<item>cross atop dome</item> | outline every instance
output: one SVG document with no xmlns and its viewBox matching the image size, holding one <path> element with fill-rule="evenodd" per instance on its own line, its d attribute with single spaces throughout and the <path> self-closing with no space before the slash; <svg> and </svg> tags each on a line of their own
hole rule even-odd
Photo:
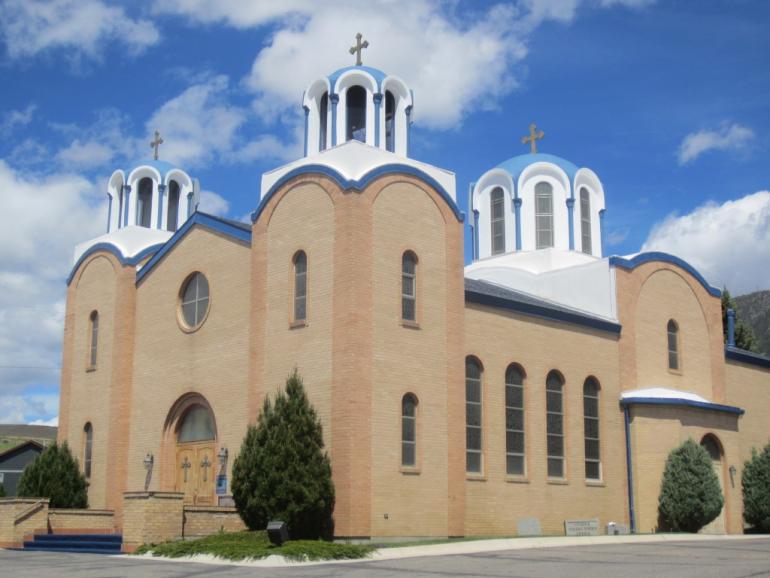
<svg viewBox="0 0 770 578">
<path fill-rule="evenodd" d="M 531 154 L 537 154 L 537 148 L 536 141 L 544 138 L 545 134 L 542 130 L 536 132 L 536 124 L 532 123 L 529 127 L 530 132 L 529 136 L 524 136 L 521 140 L 522 144 L 526 144 L 529 142 L 531 146 Z"/>
<path fill-rule="evenodd" d="M 352 55 L 356 54 L 356 66 L 362 66 L 362 50 L 369 47 L 369 42 L 366 40 L 362 41 L 363 36 L 360 32 L 356 34 L 356 45 L 351 47 L 348 52 Z"/>
<path fill-rule="evenodd" d="M 154 149 L 154 157 L 153 155 L 154 160 L 158 160 L 159 156 L 159 146 L 164 143 L 164 140 L 161 138 L 159 130 L 155 129 L 154 138 L 150 143 L 150 147 Z"/>
</svg>

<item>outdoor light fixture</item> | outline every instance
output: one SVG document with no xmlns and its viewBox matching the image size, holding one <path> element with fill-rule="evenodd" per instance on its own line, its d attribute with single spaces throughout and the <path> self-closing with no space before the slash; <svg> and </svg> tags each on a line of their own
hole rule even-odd
<svg viewBox="0 0 770 578">
<path fill-rule="evenodd" d="M 270 521 L 267 526 L 267 531 L 270 542 L 276 546 L 280 546 L 289 539 L 287 525 L 282 521 L 276 520 L 274 521 Z"/>
<path fill-rule="evenodd" d="M 154 458 L 153 454 L 149 453 L 148 453 L 144 459 L 143 462 L 145 469 L 149 472 L 153 467 L 154 462 Z"/>
<path fill-rule="evenodd" d="M 223 469 L 227 461 L 228 455 L 228 451 L 226 447 L 222 447 L 217 455 L 219 462 L 220 467 Z"/>
<path fill-rule="evenodd" d="M 737 472 L 736 466 L 732 465 L 731 465 L 728 470 L 730 475 L 731 487 L 735 487 L 734 477 Z"/>
</svg>

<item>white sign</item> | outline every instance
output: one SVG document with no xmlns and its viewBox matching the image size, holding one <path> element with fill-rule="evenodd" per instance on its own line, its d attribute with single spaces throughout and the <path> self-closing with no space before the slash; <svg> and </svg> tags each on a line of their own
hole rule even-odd
<svg viewBox="0 0 770 578">
<path fill-rule="evenodd" d="M 599 519 L 589 519 L 587 520 L 565 520 L 564 524 L 565 528 L 565 536 L 598 536 L 599 532 Z"/>
</svg>

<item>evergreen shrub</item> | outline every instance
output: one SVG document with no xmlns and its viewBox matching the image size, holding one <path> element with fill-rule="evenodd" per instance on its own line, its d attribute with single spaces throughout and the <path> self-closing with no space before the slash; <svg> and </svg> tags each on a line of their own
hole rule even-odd
<svg viewBox="0 0 770 578">
<path fill-rule="evenodd" d="M 745 462 L 742 477 L 742 484 L 744 507 L 744 520 L 755 529 L 762 532 L 770 532 L 770 443 L 768 443 L 760 454 L 753 448 L 751 459 Z"/>
<path fill-rule="evenodd" d="M 87 482 L 69 448 L 66 441 L 60 446 L 55 443 L 46 448 L 35 460 L 24 469 L 18 485 L 17 496 L 22 497 L 48 498 L 50 508 L 87 508 Z"/>
<path fill-rule="evenodd" d="M 659 500 L 659 529 L 665 531 L 696 532 L 716 518 L 721 511 L 724 501 L 718 478 L 714 470 L 711 458 L 706 449 L 691 439 L 672 451 L 668 457 L 663 475 Z"/>
<path fill-rule="evenodd" d="M 314 409 L 308 401 L 301 378 L 296 370 L 287 379 L 284 390 L 278 392 L 273 402 L 266 396 L 257 424 L 249 427 L 233 466 L 232 492 L 236 507 L 248 528 L 255 530 L 264 530 L 270 520 L 281 520 L 287 524 L 291 539 L 308 539 L 331 538 L 333 534 L 332 516 L 335 494 L 331 476 L 331 465 L 323 443 L 321 424 Z"/>
</svg>

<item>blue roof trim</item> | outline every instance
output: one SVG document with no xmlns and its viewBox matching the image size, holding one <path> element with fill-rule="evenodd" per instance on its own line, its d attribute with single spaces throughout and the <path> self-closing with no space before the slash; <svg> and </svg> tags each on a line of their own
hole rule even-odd
<svg viewBox="0 0 770 578">
<path fill-rule="evenodd" d="M 721 290 L 711 286 L 701 274 L 692 266 L 682 259 L 673 255 L 662 252 L 646 252 L 637 255 L 630 259 L 617 256 L 613 256 L 609 258 L 609 263 L 611 267 L 618 267 L 631 270 L 643 264 L 654 261 L 662 261 L 676 265 L 687 271 L 698 280 L 708 293 L 715 297 L 721 297 Z"/>
<path fill-rule="evenodd" d="M 267 203 L 275 192 L 294 177 L 305 174 L 322 174 L 332 179 L 344 190 L 354 190 L 361 191 L 373 181 L 382 176 L 390 174 L 405 174 L 417 177 L 424 181 L 436 190 L 447 203 L 454 213 L 459 222 L 464 222 L 464 215 L 447 191 L 433 178 L 421 170 L 409 165 L 395 163 L 380 166 L 363 175 L 361 179 L 348 179 L 332 168 L 324 165 L 316 164 L 303 165 L 292 170 L 281 177 L 267 192 L 251 215 L 252 222 L 256 221 L 263 211 Z"/>
<path fill-rule="evenodd" d="M 579 169 L 574 163 L 555 155 L 540 153 L 520 155 L 502 162 L 496 167 L 506 170 L 516 180 L 526 168 L 531 165 L 538 162 L 545 162 L 554 164 L 561 168 L 568 176 L 571 182 L 574 180 L 575 175 Z"/>
<path fill-rule="evenodd" d="M 738 407 L 719 404 L 708 402 L 702 402 L 681 398 L 663 398 L 641 397 L 633 397 L 629 398 L 625 398 L 620 401 L 621 406 L 625 406 L 637 404 L 640 405 L 655 405 L 680 406 L 690 407 L 739 415 L 743 415 L 745 410 Z"/>
<path fill-rule="evenodd" d="M 465 292 L 465 300 L 472 303 L 505 309 L 532 316 L 550 320 L 570 323 L 619 335 L 621 331 L 622 325 L 597 318 L 559 309 L 555 309 L 532 303 L 528 303 L 482 293 L 466 287 Z"/>
<path fill-rule="evenodd" d="M 152 270 L 190 231 L 194 226 L 198 225 L 232 237 L 250 244 L 252 238 L 251 231 L 248 225 L 237 223 L 201 212 L 195 212 L 145 265 L 137 274 L 136 281 L 137 286 Z"/>
<path fill-rule="evenodd" d="M 387 76 L 383 71 L 372 67 L 364 66 L 350 66 L 339 69 L 328 75 L 331 91 L 334 92 L 336 83 L 340 77 L 345 73 L 352 70 L 356 70 L 365 72 L 369 74 L 377 81 L 378 91 L 381 87 L 382 83 Z"/>
<path fill-rule="evenodd" d="M 736 347 L 726 346 L 725 349 L 725 358 L 727 359 L 770 369 L 770 357 L 760 354 L 741 349 Z"/>
<path fill-rule="evenodd" d="M 141 160 L 130 165 L 126 172 L 126 178 L 133 171 L 138 168 L 144 166 L 149 166 L 156 169 L 163 177 L 172 170 L 179 168 L 169 162 L 158 160 Z"/>
<path fill-rule="evenodd" d="M 147 256 L 159 250 L 163 247 L 164 243 L 160 243 L 154 244 L 144 249 L 134 256 L 130 257 L 126 257 L 118 247 L 111 243 L 106 242 L 102 242 L 91 246 L 80 257 L 72 269 L 66 281 L 67 285 L 69 286 L 76 272 L 83 262 L 93 254 L 100 251 L 108 252 L 114 255 L 122 265 L 127 265 L 134 266 L 141 262 Z"/>
</svg>

